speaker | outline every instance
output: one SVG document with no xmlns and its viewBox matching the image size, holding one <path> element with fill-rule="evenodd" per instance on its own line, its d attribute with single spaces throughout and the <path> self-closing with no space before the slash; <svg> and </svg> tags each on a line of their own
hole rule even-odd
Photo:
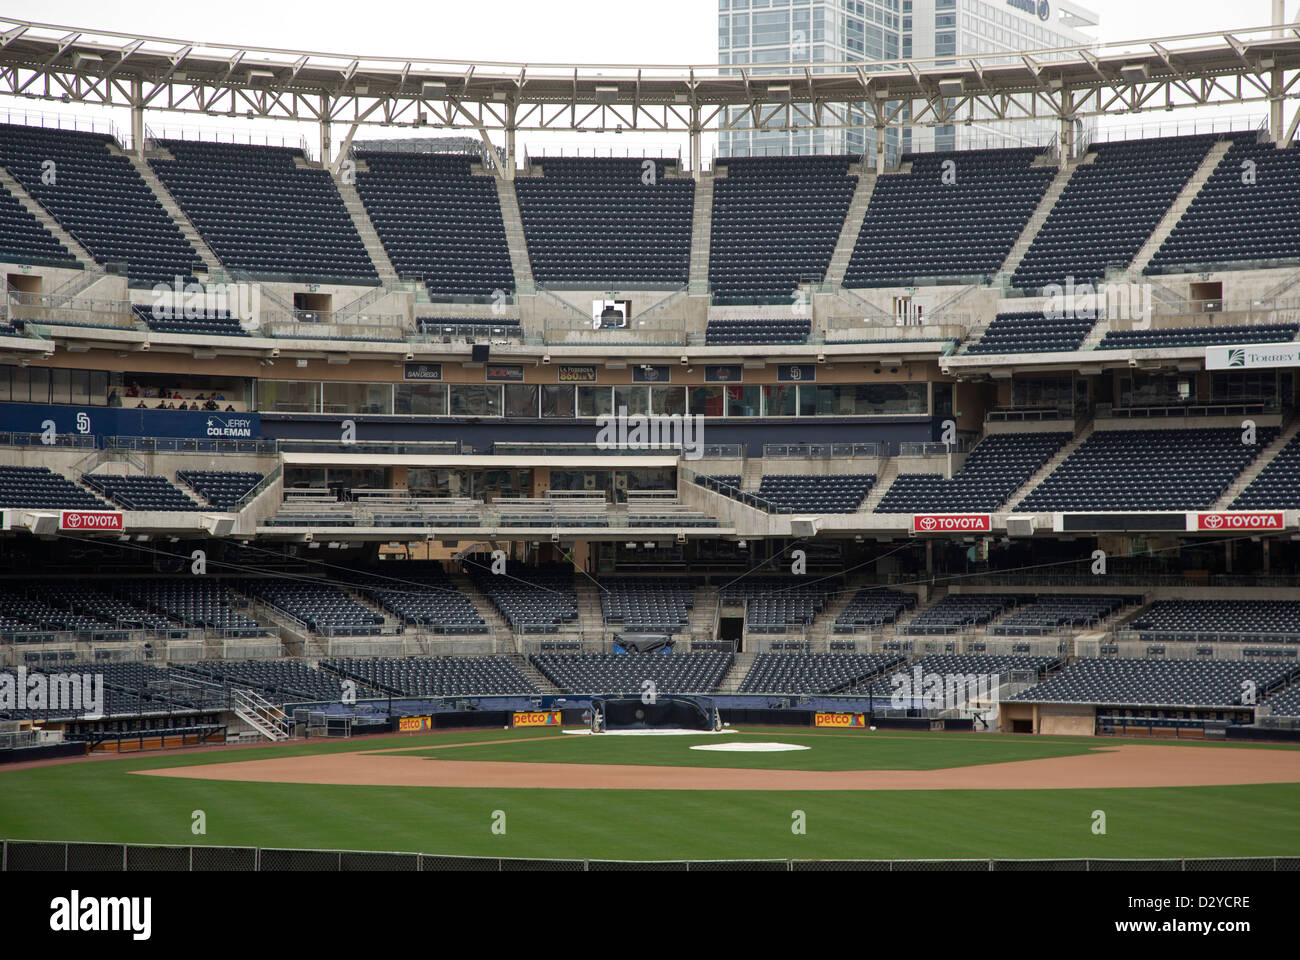
<svg viewBox="0 0 1300 960">
<path fill-rule="evenodd" d="M 488 362 L 490 351 L 490 344 L 473 344 L 471 350 L 471 358 L 473 362 Z"/>
</svg>

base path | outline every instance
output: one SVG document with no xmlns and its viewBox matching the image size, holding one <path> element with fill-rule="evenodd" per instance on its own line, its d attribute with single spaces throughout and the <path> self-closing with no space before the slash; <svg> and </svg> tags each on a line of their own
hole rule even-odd
<svg viewBox="0 0 1300 960">
<path fill-rule="evenodd" d="M 1082 755 L 932 770 L 803 771 L 527 762 L 461 761 L 430 758 L 406 751 L 339 753 L 290 758 L 238 761 L 139 771 L 140 775 L 228 781 L 430 787 L 679 790 L 982 790 L 1164 787 L 1283 783 L 1300 783 L 1300 751 L 1163 745 L 1121 745 Z"/>
</svg>

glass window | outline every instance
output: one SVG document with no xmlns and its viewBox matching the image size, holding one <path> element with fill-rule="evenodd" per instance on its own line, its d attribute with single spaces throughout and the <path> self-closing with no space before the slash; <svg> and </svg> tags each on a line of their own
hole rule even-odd
<svg viewBox="0 0 1300 960">
<path fill-rule="evenodd" d="M 606 386 L 578 386 L 578 416 L 583 417 L 596 417 L 613 414 L 611 388 Z"/>
<path fill-rule="evenodd" d="M 505 415 L 509 417 L 536 419 L 539 415 L 539 388 L 537 384 L 509 384 L 504 387 L 505 397 Z"/>
<path fill-rule="evenodd" d="M 450 384 L 450 408 L 452 416 L 499 416 L 501 412 L 501 389 L 499 385 Z"/>
<path fill-rule="evenodd" d="M 320 382 L 293 381 L 262 381 L 260 385 L 262 410 L 274 412 L 303 413 L 320 413 L 321 387 Z"/>
<path fill-rule="evenodd" d="M 652 414 L 657 415 L 671 415 L 684 414 L 686 410 L 686 388 L 679 386 L 650 387 L 651 394 Z"/>
<path fill-rule="evenodd" d="M 8 366 L 0 366 L 0 401 L 9 401 L 11 398 L 11 372 L 12 368 Z"/>
<path fill-rule="evenodd" d="M 50 370 L 42 368 L 30 368 L 30 400 L 34 403 L 50 403 Z"/>
<path fill-rule="evenodd" d="M 760 395 L 761 387 L 757 385 L 734 385 L 725 387 L 726 401 L 726 417 L 756 417 L 760 415 Z"/>
<path fill-rule="evenodd" d="M 438 416 L 446 416 L 448 407 L 447 394 L 447 383 L 401 383 L 394 386 L 394 410 L 395 414 Z"/>
<path fill-rule="evenodd" d="M 645 415 L 649 413 L 649 388 L 645 386 L 614 386 L 614 411 L 621 414 L 625 407 L 627 415 Z"/>
<path fill-rule="evenodd" d="M 55 368 L 52 372 L 51 397 L 54 404 L 68 404 L 74 402 L 71 398 L 71 386 L 70 382 L 73 371 Z M 84 377 L 85 371 L 76 371 Z"/>
<path fill-rule="evenodd" d="M 392 384 L 341 383 L 325 383 L 323 387 L 323 413 L 392 414 Z"/>
<path fill-rule="evenodd" d="M 723 390 L 721 386 L 708 385 L 689 387 L 689 414 L 694 415 L 702 415 L 708 417 L 719 417 L 724 415 L 723 398 Z"/>
<path fill-rule="evenodd" d="M 543 385 L 541 392 L 541 413 L 543 418 L 572 418 L 575 414 L 575 396 L 574 387 L 570 385 Z"/>
<path fill-rule="evenodd" d="M 764 397 L 763 416 L 770 417 L 794 417 L 797 412 L 797 386 L 792 384 L 780 384 L 776 385 L 767 385 L 762 388 Z"/>
</svg>

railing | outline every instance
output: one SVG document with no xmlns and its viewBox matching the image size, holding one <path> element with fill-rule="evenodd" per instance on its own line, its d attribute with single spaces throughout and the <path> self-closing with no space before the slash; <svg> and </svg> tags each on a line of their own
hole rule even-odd
<svg viewBox="0 0 1300 960">
<path fill-rule="evenodd" d="M 942 456 L 951 453 L 956 454 L 967 453 L 974 449 L 977 442 L 969 438 L 961 438 L 954 444 L 947 444 L 935 442 L 900 442 L 898 457 L 935 456 Z"/>
<path fill-rule="evenodd" d="M 1058 407 L 1029 407 L 1017 408 L 1013 407 L 997 409 L 988 412 L 986 416 L 986 422 L 1033 422 L 1063 420 L 1075 420 L 1076 412 L 1072 406 L 1060 406 Z"/>
<path fill-rule="evenodd" d="M 684 317 L 667 315 L 659 316 L 642 315 L 629 319 L 625 327 L 596 327 L 593 318 L 582 315 L 573 307 L 573 314 L 560 317 L 552 317 L 545 320 L 542 337 L 546 344 L 570 344 L 574 343 L 644 345 L 685 345 L 687 341 Z M 560 301 L 559 297 L 550 294 L 552 300 Z"/>
<path fill-rule="evenodd" d="M 145 871 L 200 872 L 213 871 L 274 872 L 307 870 L 325 872 L 379 871 L 425 872 L 472 869 L 496 872 L 520 869 L 567 872 L 592 872 L 623 869 L 651 863 L 660 868 L 716 872 L 720 865 L 739 871 L 793 872 L 826 870 L 828 863 L 841 870 L 869 870 L 875 872 L 992 872 L 1038 870 L 1074 870 L 1098 872 L 1143 871 L 1161 868 L 1174 872 L 1235 871 L 1293 872 L 1300 867 L 1300 857 L 1176 858 L 1129 859 L 1073 858 L 1047 859 L 841 860 L 782 859 L 629 861 L 625 860 L 510 858 L 399 852 L 217 846 L 170 846 L 134 843 L 97 843 L 10 839 L 0 842 L 0 870 L 14 872 L 37 871 Z"/>
<path fill-rule="evenodd" d="M 888 445 L 883 443 L 833 443 L 829 444 L 764 444 L 763 449 L 763 459 L 828 459 L 851 458 L 878 458 L 888 456 Z"/>
<path fill-rule="evenodd" d="M 7 431 L 0 431 L 0 446 L 50 446 L 83 449 L 94 449 L 96 445 L 96 438 L 92 435 L 66 434 L 54 434 L 51 442 L 46 442 L 44 434 Z"/>
<path fill-rule="evenodd" d="M 1122 406 L 1106 403 L 1097 403 L 1095 415 L 1096 419 L 1185 418 L 1234 417 L 1256 415 L 1280 415 L 1283 410 L 1278 400 L 1271 399 L 1245 400 L 1220 403 L 1210 402 L 1196 402 Z"/>
<path fill-rule="evenodd" d="M 277 452 L 277 441 L 270 439 L 233 440 L 229 439 L 138 437 L 108 436 L 103 438 L 103 449 L 117 449 L 148 453 L 206 453 L 260 455 L 269 455 Z"/>
</svg>

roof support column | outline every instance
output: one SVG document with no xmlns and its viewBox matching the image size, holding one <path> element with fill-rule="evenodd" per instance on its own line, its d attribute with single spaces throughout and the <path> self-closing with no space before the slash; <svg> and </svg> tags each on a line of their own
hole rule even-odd
<svg viewBox="0 0 1300 960">
<path fill-rule="evenodd" d="M 143 86 L 142 80 L 138 77 L 132 79 L 130 84 L 132 149 L 136 156 L 143 160 L 145 153 L 145 132 Z"/>
<path fill-rule="evenodd" d="M 1285 146 L 1288 141 L 1285 128 L 1284 70 L 1276 66 L 1271 75 L 1269 122 L 1269 136 L 1273 143 L 1280 148 Z M 1272 0 L 1272 25 L 1280 27 L 1285 23 L 1285 0 Z M 1284 38 L 1284 32 L 1278 29 L 1273 35 L 1278 39 Z"/>
<path fill-rule="evenodd" d="M 876 152 L 875 169 L 877 175 L 884 175 L 886 167 L 886 134 L 887 128 L 883 123 L 878 123 L 874 126 L 876 141 Z"/>
<path fill-rule="evenodd" d="M 322 94 L 319 118 L 319 136 L 320 162 L 325 169 L 330 169 L 332 161 L 331 123 L 330 119 L 331 111 L 331 103 L 328 94 Z"/>
<path fill-rule="evenodd" d="M 690 157 L 692 176 L 697 183 L 702 178 L 701 161 L 701 135 L 700 110 L 698 104 L 691 107 L 690 134 Z"/>
</svg>

